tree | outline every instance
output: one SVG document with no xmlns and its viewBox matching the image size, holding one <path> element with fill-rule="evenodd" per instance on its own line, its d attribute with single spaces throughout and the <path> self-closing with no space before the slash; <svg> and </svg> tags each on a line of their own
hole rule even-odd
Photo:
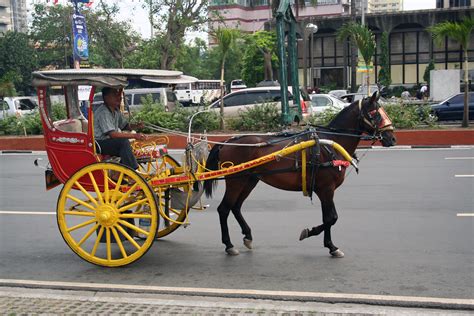
<svg viewBox="0 0 474 316">
<path fill-rule="evenodd" d="M 224 80 L 225 68 L 226 58 L 228 53 L 233 45 L 240 34 L 238 30 L 234 29 L 220 28 L 220 26 L 217 30 L 213 31 L 212 36 L 217 40 L 218 48 L 222 54 L 220 63 L 221 65 L 220 70 L 221 68 L 220 83 L 221 88 L 220 105 L 220 113 L 221 117 L 220 128 L 224 130 L 224 104 L 223 99 L 225 91 Z"/>
<path fill-rule="evenodd" d="M 388 88 L 390 86 L 391 82 L 391 76 L 389 60 L 389 51 L 388 47 L 389 41 L 389 36 L 388 32 L 384 32 L 382 33 L 381 44 L 381 49 L 380 66 L 381 68 L 379 72 L 378 79 L 379 83 L 384 86 Z"/>
<path fill-rule="evenodd" d="M 433 39 L 438 43 L 442 43 L 445 37 L 451 38 L 459 43 L 462 47 L 464 55 L 464 83 L 465 87 L 464 92 L 464 109 L 462 127 L 469 127 L 469 113 L 468 109 L 469 99 L 469 90 L 468 73 L 469 69 L 468 58 L 468 49 L 471 36 L 471 32 L 474 26 L 474 18 L 470 17 L 465 17 L 459 22 L 444 21 L 428 28 L 428 31 L 432 33 Z"/>
<path fill-rule="evenodd" d="M 243 80 L 250 86 L 254 86 L 259 82 L 263 80 L 273 80 L 272 74 L 274 69 L 278 63 L 278 58 L 276 54 L 276 33 L 263 31 L 258 31 L 247 38 L 245 48 L 243 59 L 242 76 Z M 265 61 L 265 54 L 269 55 Z M 265 67 L 265 62 L 268 65 Z"/>
<path fill-rule="evenodd" d="M 346 23 L 341 27 L 337 33 L 338 40 L 343 41 L 347 39 L 345 38 L 350 38 L 351 42 L 357 46 L 362 57 L 367 70 L 368 71 L 372 61 L 374 55 L 376 50 L 376 46 L 375 37 L 373 33 L 364 25 L 359 24 L 351 21 L 351 22 Z M 367 88 L 370 84 L 370 77 L 369 72 L 367 72 Z"/>
<path fill-rule="evenodd" d="M 161 69 L 173 69 L 177 60 L 180 49 L 184 43 L 185 33 L 189 31 L 201 30 L 202 26 L 207 24 L 208 20 L 207 13 L 208 0 L 143 0 L 145 5 L 150 11 L 150 22 L 154 25 L 157 30 L 159 35 L 163 38 L 162 44 L 160 48 L 161 52 L 161 61 L 160 63 Z M 154 15 L 158 16 L 155 20 Z"/>
<path fill-rule="evenodd" d="M 17 91 L 27 95 L 31 89 L 31 73 L 38 68 L 36 55 L 34 47 L 31 44 L 26 34 L 22 33 L 9 31 L 5 33 L 3 37 L 0 37 L 0 80 L 2 87 L 6 94 L 5 96 L 10 96 L 6 93 L 14 93 Z"/>
<path fill-rule="evenodd" d="M 434 61 L 432 60 L 431 59 L 428 65 L 425 69 L 425 71 L 423 76 L 423 80 L 427 83 L 429 84 L 430 78 L 430 72 L 435 69 Z"/>
<path fill-rule="evenodd" d="M 89 39 L 89 63 L 106 67 L 123 67 L 125 57 L 130 51 L 134 49 L 134 43 L 138 41 L 138 36 L 132 32 L 129 22 L 120 22 L 117 16 L 118 8 L 116 5 L 109 5 L 102 1 L 100 1 L 97 9 L 93 10 L 84 8 L 81 12 L 83 13 L 86 19 Z M 71 39 L 72 35 L 71 24 L 72 7 L 63 5 L 47 6 L 43 4 L 35 4 L 32 16 L 32 25 L 30 31 L 30 38 L 34 41 L 39 60 L 39 67 L 60 68 L 69 68 L 69 63 L 72 53 L 72 46 Z"/>
</svg>

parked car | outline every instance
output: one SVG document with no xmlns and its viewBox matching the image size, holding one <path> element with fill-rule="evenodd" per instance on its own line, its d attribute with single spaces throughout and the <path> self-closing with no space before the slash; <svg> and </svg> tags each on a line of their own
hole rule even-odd
<svg viewBox="0 0 474 316">
<path fill-rule="evenodd" d="M 243 80 L 241 79 L 235 79 L 237 80 L 232 80 L 230 84 L 230 92 L 234 92 L 239 90 L 247 88 L 247 86 Z"/>
<path fill-rule="evenodd" d="M 463 120 L 464 102 L 464 93 L 460 93 L 454 95 L 443 101 L 437 104 L 431 105 L 432 111 L 439 121 L 454 120 Z M 474 92 L 469 92 L 469 116 L 470 120 L 474 120 Z"/>
<path fill-rule="evenodd" d="M 346 90 L 340 89 L 342 90 L 332 90 L 328 92 L 328 94 L 334 96 L 334 97 L 339 98 L 343 96 L 343 95 L 347 95 L 348 94 L 348 90 Z"/>
<path fill-rule="evenodd" d="M 339 99 L 329 94 L 310 94 L 311 102 L 311 114 L 317 114 L 330 109 L 338 112 L 350 104 L 342 101 Z"/>
<path fill-rule="evenodd" d="M 238 116 L 239 112 L 250 107 L 257 106 L 267 103 L 274 103 L 279 107 L 281 107 L 281 92 L 279 86 L 270 86 L 266 87 L 248 88 L 227 94 L 223 99 L 225 110 L 225 115 L 229 117 L 234 116 Z M 308 95 L 306 94 L 300 88 L 300 94 L 301 98 L 300 101 L 302 108 L 303 117 L 308 114 L 308 109 L 311 103 Z M 288 87 L 288 94 L 290 102 L 290 107 L 295 106 L 292 101 L 293 99 L 292 88 Z M 216 111 L 220 108 L 220 100 L 217 100 L 209 106 Z"/>
<path fill-rule="evenodd" d="M 0 100 L 0 120 L 7 116 L 21 116 L 33 113 L 37 109 L 38 105 L 37 101 L 37 97 L 29 96 L 22 97 L 6 97 Z"/>
<path fill-rule="evenodd" d="M 140 109 L 143 101 L 147 96 L 151 96 L 153 102 L 162 104 L 172 111 L 177 100 L 177 98 L 174 92 L 167 88 L 143 88 L 141 89 L 128 89 L 124 90 L 125 96 L 125 105 L 128 110 L 135 111 Z M 99 106 L 103 103 L 102 93 L 98 93 L 94 95 L 93 104 L 93 110 Z"/>
</svg>

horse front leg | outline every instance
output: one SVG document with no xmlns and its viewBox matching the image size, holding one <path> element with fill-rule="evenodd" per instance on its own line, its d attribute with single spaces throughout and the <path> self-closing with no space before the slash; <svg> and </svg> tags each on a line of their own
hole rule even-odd
<svg viewBox="0 0 474 316">
<path fill-rule="evenodd" d="M 331 237 L 331 227 L 337 222 L 338 218 L 335 206 L 333 200 L 333 195 L 334 191 L 325 194 L 319 193 L 318 195 L 321 201 L 322 210 L 323 216 L 323 224 L 312 228 L 311 230 L 307 228 L 302 231 L 300 235 L 300 241 L 309 237 L 318 235 L 324 231 L 324 247 L 328 248 L 331 256 L 339 258 L 344 257 L 344 253 L 337 247 L 333 243 Z"/>
</svg>

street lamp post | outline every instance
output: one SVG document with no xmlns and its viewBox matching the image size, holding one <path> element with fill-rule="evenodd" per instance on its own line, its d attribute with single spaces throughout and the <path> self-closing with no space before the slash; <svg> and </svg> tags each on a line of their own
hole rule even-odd
<svg viewBox="0 0 474 316">
<path fill-rule="evenodd" d="M 313 87 L 314 79 L 314 63 L 313 59 L 314 59 L 313 53 L 314 47 L 313 49 L 314 41 L 314 35 L 318 30 L 318 26 L 312 23 L 310 23 L 306 25 L 305 30 L 309 36 L 310 40 L 309 39 L 310 70 L 310 77 L 311 81 L 310 83 L 311 87 Z M 305 89 L 307 85 L 307 75 L 306 73 L 304 74 L 305 78 Z M 306 59 L 305 61 L 305 66 L 306 64 Z"/>
</svg>

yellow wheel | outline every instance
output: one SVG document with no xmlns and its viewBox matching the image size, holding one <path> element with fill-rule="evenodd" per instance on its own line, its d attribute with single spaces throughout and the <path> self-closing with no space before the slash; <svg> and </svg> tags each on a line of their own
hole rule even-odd
<svg viewBox="0 0 474 316">
<path fill-rule="evenodd" d="M 156 195 L 144 179 L 133 170 L 125 166 L 113 163 L 106 163 L 100 162 L 85 167 L 76 172 L 65 184 L 58 199 L 57 208 L 57 221 L 62 236 L 69 247 L 78 255 L 85 260 L 98 265 L 112 267 L 122 266 L 132 263 L 144 255 L 154 242 L 158 223 L 158 214 L 156 204 Z"/>
<path fill-rule="evenodd" d="M 159 211 L 161 215 L 159 218 L 158 232 L 157 233 L 156 238 L 164 237 L 173 232 L 185 222 L 189 208 L 193 205 L 186 205 L 181 197 L 184 193 L 186 197 L 189 190 L 189 185 L 180 185 L 178 186 L 172 186 L 165 189 L 154 188 L 156 194 L 159 202 Z M 171 175 L 183 173 L 182 169 L 179 163 L 171 156 L 165 155 L 156 159 L 143 158 L 137 160 L 140 166 L 140 171 L 146 173 L 151 174 L 158 178 L 167 177 Z"/>
</svg>

